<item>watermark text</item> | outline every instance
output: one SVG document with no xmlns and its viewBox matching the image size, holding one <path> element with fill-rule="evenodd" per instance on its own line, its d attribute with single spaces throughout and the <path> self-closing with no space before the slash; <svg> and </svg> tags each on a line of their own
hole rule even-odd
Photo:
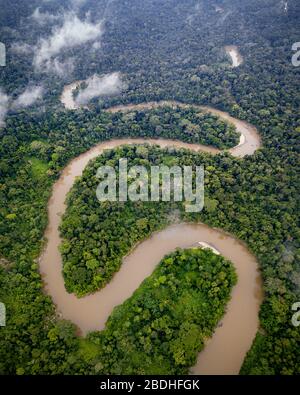
<svg viewBox="0 0 300 395">
<path fill-rule="evenodd" d="M 118 173 L 113 166 L 103 166 L 98 169 L 96 177 L 100 179 L 96 192 L 97 197 L 100 202 L 110 201 L 114 202 L 118 201 L 125 202 L 129 200 L 133 202 L 141 201 L 146 202 L 150 201 L 153 202 L 169 202 L 173 200 L 175 202 L 184 202 L 186 212 L 201 212 L 204 206 L 204 166 L 198 166 L 194 167 L 190 166 L 175 166 L 169 167 L 164 165 L 156 166 L 151 166 L 150 170 L 143 166 L 134 166 L 128 169 L 128 163 L 127 159 L 123 158 L 119 160 Z"/>
</svg>

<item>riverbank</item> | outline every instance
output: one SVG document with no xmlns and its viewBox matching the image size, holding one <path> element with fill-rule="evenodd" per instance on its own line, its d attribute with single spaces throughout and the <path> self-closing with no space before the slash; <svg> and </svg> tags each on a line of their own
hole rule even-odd
<svg viewBox="0 0 300 395">
<path fill-rule="evenodd" d="M 90 160 L 98 156 L 106 149 L 115 148 L 122 145 L 143 143 L 156 144 L 162 147 L 173 146 L 180 148 L 189 146 L 189 149 L 200 150 L 199 146 L 166 140 L 137 139 L 115 140 L 102 143 L 76 158 L 65 168 L 60 177 L 53 187 L 53 193 L 48 205 L 49 221 L 45 236 L 47 243 L 44 251 L 39 261 L 40 269 L 45 285 L 45 290 L 51 297 L 62 317 L 75 323 L 84 335 L 90 331 L 103 329 L 106 321 L 114 307 L 125 301 L 141 283 L 145 277 L 149 276 L 157 264 L 164 256 L 178 247 L 186 248 L 200 240 L 216 247 L 224 257 L 232 261 L 237 271 L 238 277 L 238 283 L 232 294 L 232 299 L 227 308 L 227 312 L 223 320 L 223 328 L 217 328 L 213 337 L 199 357 L 197 365 L 191 371 L 198 374 L 202 373 L 213 374 L 220 373 L 237 374 L 247 351 L 250 347 L 258 328 L 258 312 L 262 298 L 260 277 L 258 271 L 258 264 L 253 256 L 247 250 L 243 244 L 220 230 L 212 229 L 202 224 L 195 225 L 187 224 L 175 225 L 153 235 L 147 240 L 138 245 L 130 255 L 124 258 L 122 266 L 111 282 L 103 289 L 92 295 L 79 299 L 66 291 L 62 274 L 62 263 L 59 247 L 61 243 L 59 228 L 61 217 L 66 208 L 65 201 L 67 194 Z"/>
<path fill-rule="evenodd" d="M 186 108 L 193 107 L 202 111 L 210 113 L 217 116 L 221 119 L 234 125 L 237 131 L 240 135 L 240 141 L 238 145 L 228 150 L 234 157 L 242 157 L 246 155 L 252 155 L 255 151 L 261 147 L 261 140 L 257 129 L 252 125 L 245 121 L 243 121 L 233 117 L 228 113 L 209 106 L 191 105 L 175 101 L 160 101 L 156 102 L 151 102 L 136 104 L 120 105 L 109 108 L 106 111 L 111 113 L 136 111 L 147 110 L 166 106 Z M 199 146 L 199 150 L 215 154 L 220 151 L 214 147 Z M 197 146 L 194 143 L 193 146 Z"/>
</svg>

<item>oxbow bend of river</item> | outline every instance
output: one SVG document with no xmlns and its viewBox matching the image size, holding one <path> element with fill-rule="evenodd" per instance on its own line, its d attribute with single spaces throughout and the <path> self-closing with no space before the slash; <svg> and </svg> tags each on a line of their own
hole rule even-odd
<svg viewBox="0 0 300 395">
<path fill-rule="evenodd" d="M 211 147 L 171 140 L 157 139 L 132 139 L 128 138 L 102 142 L 71 161 L 64 169 L 58 181 L 54 184 L 52 194 L 48 206 L 48 224 L 45 234 L 47 242 L 44 250 L 39 259 L 40 269 L 44 282 L 44 289 L 52 298 L 61 316 L 75 323 L 84 335 L 93 330 L 102 330 L 114 307 L 122 303 L 132 295 L 146 277 L 152 273 L 155 267 L 164 256 L 178 248 L 187 248 L 196 243 L 202 242 L 212 246 L 233 263 L 237 271 L 238 281 L 232 292 L 232 297 L 221 323 L 216 329 L 213 337 L 206 342 L 205 349 L 199 354 L 197 363 L 191 370 L 191 374 L 238 374 L 246 353 L 251 346 L 259 325 L 258 314 L 263 297 L 262 282 L 257 261 L 244 244 L 221 230 L 211 228 L 203 224 L 189 224 L 185 223 L 173 225 L 153 235 L 141 243 L 124 259 L 121 268 L 106 287 L 93 294 L 80 299 L 66 291 L 62 274 L 62 261 L 59 249 L 61 242 L 59 231 L 61 216 L 66 209 L 65 200 L 77 177 L 81 175 L 90 160 L 100 155 L 105 149 L 111 149 L 127 144 L 141 144 L 145 143 L 158 145 L 162 148 L 168 147 L 185 148 L 195 151 L 203 151 L 216 154 L 220 151 Z M 210 107 L 194 106 L 202 110 L 210 112 L 234 124 L 241 136 L 240 144 L 230 150 L 231 154 L 237 157 L 253 154 L 261 145 L 259 134 L 254 126 L 232 117 L 228 114 Z M 136 105 L 118 106 L 106 110 L 111 112 L 136 110 L 161 106 L 188 106 L 187 104 L 171 101 L 160 101 Z"/>
</svg>

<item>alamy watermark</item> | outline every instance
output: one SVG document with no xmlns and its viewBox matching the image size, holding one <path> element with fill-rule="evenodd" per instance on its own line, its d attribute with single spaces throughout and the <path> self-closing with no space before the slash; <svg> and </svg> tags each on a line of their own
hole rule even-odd
<svg viewBox="0 0 300 395">
<path fill-rule="evenodd" d="M 97 169 L 96 177 L 100 179 L 96 192 L 97 197 L 100 202 L 110 201 L 114 202 L 118 201 L 125 202 L 129 200 L 135 202 L 139 201 L 146 202 L 160 202 L 158 201 L 169 202 L 172 200 L 175 202 L 184 202 L 186 212 L 190 213 L 202 211 L 204 204 L 204 166 L 198 166 L 194 167 L 192 166 L 175 166 L 169 167 L 164 165 L 156 166 L 151 166 L 149 169 L 143 166 L 134 166 L 128 169 L 128 160 L 122 157 L 119 161 L 118 173 L 113 166 L 103 166 Z"/>
<path fill-rule="evenodd" d="M 0 327 L 2 327 L 6 326 L 6 308 L 4 304 L 5 303 L 0 302 Z"/>
<path fill-rule="evenodd" d="M 0 43 L 0 67 L 5 67 L 6 65 L 6 48 L 5 43 L 4 45 L 1 41 Z"/>
<path fill-rule="evenodd" d="M 292 46 L 292 50 L 295 52 L 292 57 L 292 65 L 295 67 L 299 67 L 300 65 L 300 42 L 295 42 Z"/>
<path fill-rule="evenodd" d="M 292 305 L 292 311 L 296 311 L 296 312 L 292 317 L 292 323 L 294 327 L 296 327 L 300 326 L 300 302 L 297 302 Z"/>
</svg>

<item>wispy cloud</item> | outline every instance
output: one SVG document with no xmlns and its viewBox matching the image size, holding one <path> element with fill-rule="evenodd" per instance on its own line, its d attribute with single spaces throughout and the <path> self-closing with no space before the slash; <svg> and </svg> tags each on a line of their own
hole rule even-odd
<svg viewBox="0 0 300 395">
<path fill-rule="evenodd" d="M 5 125 L 5 118 L 8 110 L 9 102 L 9 98 L 4 92 L 1 87 L 0 90 L 0 127 L 6 126 Z"/>
<path fill-rule="evenodd" d="M 15 53 L 23 55 L 32 53 L 33 51 L 33 47 L 28 44 L 24 43 L 15 43 L 11 46 L 11 50 Z"/>
<path fill-rule="evenodd" d="M 73 48 L 100 38 L 103 32 L 101 22 L 94 24 L 87 19 L 82 21 L 73 13 L 69 13 L 64 16 L 63 24 L 59 27 L 54 28 L 50 37 L 40 40 L 35 51 L 34 60 L 34 65 L 37 71 L 56 72 L 61 68 L 61 64 L 57 58 L 61 53 L 62 51 Z M 68 65 L 70 67 L 70 61 Z"/>
<path fill-rule="evenodd" d="M 120 93 L 124 88 L 125 90 L 125 85 L 122 81 L 120 73 L 117 72 L 110 74 L 101 77 L 97 75 L 94 75 L 86 80 L 86 88 L 82 89 L 77 96 L 75 100 L 76 104 L 80 106 L 86 104 L 95 97 L 104 96 L 114 95 Z"/>
<path fill-rule="evenodd" d="M 62 17 L 61 15 L 57 15 L 51 14 L 48 12 L 42 12 L 40 11 L 40 7 L 37 7 L 31 16 L 31 18 L 39 24 L 41 25 L 58 20 Z"/>
<path fill-rule="evenodd" d="M 193 8 L 192 13 L 191 13 L 187 16 L 186 21 L 191 27 L 193 23 L 195 18 L 200 14 L 201 14 L 202 10 L 202 1 L 201 1 L 197 3 L 196 4 Z"/>
<path fill-rule="evenodd" d="M 45 72 L 51 72 L 61 77 L 72 74 L 72 71 L 73 73 L 75 67 L 75 63 L 73 58 L 68 58 L 67 60 L 63 61 L 59 61 L 58 57 L 53 59 L 50 59 L 45 65 L 44 73 Z"/>
<path fill-rule="evenodd" d="M 35 103 L 39 98 L 42 98 L 44 90 L 42 86 L 30 86 L 25 89 L 25 91 L 13 102 L 12 107 L 15 108 L 23 108 L 28 107 Z"/>
</svg>

